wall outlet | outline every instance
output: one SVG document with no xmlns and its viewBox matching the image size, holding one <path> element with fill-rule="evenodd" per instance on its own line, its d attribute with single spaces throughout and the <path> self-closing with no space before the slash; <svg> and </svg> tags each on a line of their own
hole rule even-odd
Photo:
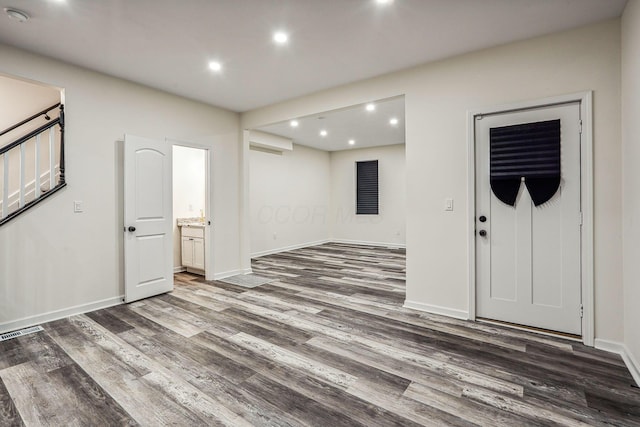
<svg viewBox="0 0 640 427">
<path fill-rule="evenodd" d="M 83 201 L 74 201 L 73 204 L 74 213 L 81 213 L 84 211 L 83 206 Z"/>
</svg>

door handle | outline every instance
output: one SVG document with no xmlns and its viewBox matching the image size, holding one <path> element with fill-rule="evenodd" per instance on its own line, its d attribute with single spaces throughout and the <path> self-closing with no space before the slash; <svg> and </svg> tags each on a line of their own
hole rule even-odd
<svg viewBox="0 0 640 427">
<path fill-rule="evenodd" d="M 128 229 L 129 232 L 134 232 L 136 231 L 136 227 L 132 226 L 129 226 Z"/>
<path fill-rule="evenodd" d="M 479 233 L 480 236 L 485 237 L 487 234 L 486 230 L 480 230 Z"/>
</svg>

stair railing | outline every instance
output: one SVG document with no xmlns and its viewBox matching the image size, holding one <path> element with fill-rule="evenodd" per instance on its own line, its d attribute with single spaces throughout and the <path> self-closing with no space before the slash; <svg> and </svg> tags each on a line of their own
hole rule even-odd
<svg viewBox="0 0 640 427">
<path fill-rule="evenodd" d="M 64 106 L 58 103 L 0 132 L 0 137 L 22 127 L 43 116 L 49 122 L 4 146 L 0 147 L 0 159 L 2 166 L 2 195 L 0 209 L 0 226 L 6 223 L 66 186 L 64 154 Z M 18 179 L 19 183 L 15 192 L 10 192 L 10 157 L 13 152 L 18 159 L 19 170 Z M 33 160 L 34 172 L 33 189 L 28 189 L 32 186 L 27 180 L 26 174 L 27 162 L 27 146 L 33 140 Z M 48 140 L 48 154 L 47 165 L 41 165 L 43 139 Z M 58 126 L 60 137 L 59 149 L 60 151 L 58 164 L 56 164 L 56 126 Z M 59 107 L 59 116 L 52 120 L 47 113 Z M 48 167 L 44 174 L 41 172 L 42 166 Z M 43 189 L 43 176 L 48 186 Z M 17 204 L 17 208 L 11 208 Z"/>
</svg>

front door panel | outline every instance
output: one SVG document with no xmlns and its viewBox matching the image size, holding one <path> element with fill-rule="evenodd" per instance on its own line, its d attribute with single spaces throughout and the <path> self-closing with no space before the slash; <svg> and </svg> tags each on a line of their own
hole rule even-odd
<svg viewBox="0 0 640 427">
<path fill-rule="evenodd" d="M 486 116 L 476 119 L 476 250 L 477 291 L 476 316 L 557 331 L 581 335 L 581 273 L 580 130 L 580 103 L 562 105 Z M 500 144 L 494 135 L 501 130 L 508 128 L 521 129 L 525 124 L 530 126 L 559 120 L 559 149 L 560 181 L 557 191 L 541 204 L 535 174 L 551 167 L 542 163 L 536 164 L 535 159 L 553 155 L 553 150 L 547 147 L 535 148 L 535 138 L 506 139 Z M 521 158 L 505 155 L 509 159 L 501 170 L 522 172 L 523 178 L 512 187 L 518 192 L 513 205 L 506 202 L 494 177 L 499 175 L 495 160 L 502 153 L 514 152 L 517 143 L 533 148 Z M 492 146 L 492 128 L 494 137 Z"/>
</svg>

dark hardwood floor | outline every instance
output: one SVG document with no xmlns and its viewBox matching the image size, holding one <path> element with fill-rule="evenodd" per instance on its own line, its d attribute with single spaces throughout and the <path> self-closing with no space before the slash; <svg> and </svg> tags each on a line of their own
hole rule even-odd
<svg viewBox="0 0 640 427">
<path fill-rule="evenodd" d="M 640 392 L 621 359 L 616 355 L 585 347 L 578 343 L 485 324 L 469 322 L 404 309 L 405 254 L 400 250 L 328 244 L 255 259 L 254 273 L 278 280 L 251 290 L 186 274 L 176 274 L 176 288 L 172 293 L 42 325 L 45 331 L 0 343 L 0 425 L 104 426 L 108 425 L 353 426 L 473 425 L 494 426 L 567 425 L 640 425 Z"/>
</svg>

